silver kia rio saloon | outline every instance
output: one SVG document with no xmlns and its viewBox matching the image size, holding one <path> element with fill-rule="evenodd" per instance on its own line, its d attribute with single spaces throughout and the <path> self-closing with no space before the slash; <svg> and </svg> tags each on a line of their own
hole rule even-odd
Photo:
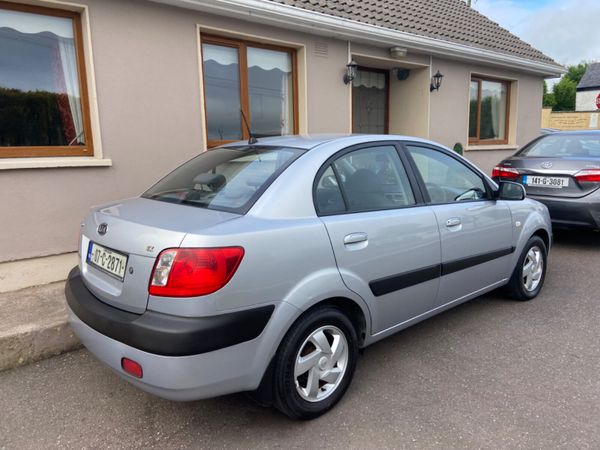
<svg viewBox="0 0 600 450">
<path fill-rule="evenodd" d="M 139 197 L 92 208 L 81 225 L 79 265 L 71 271 L 66 286 L 71 325 L 87 349 L 124 378 L 144 390 L 170 400 L 193 400 L 248 390 L 263 404 L 273 405 L 292 418 L 313 418 L 329 410 L 343 396 L 353 377 L 359 350 L 400 330 L 500 286 L 517 301 L 536 298 L 543 285 L 552 236 L 548 209 L 536 200 L 526 199 L 522 185 L 509 182 L 495 183 L 461 156 L 433 142 L 405 136 L 268 137 L 252 144 L 238 143 L 207 151 L 176 169 Z"/>
</svg>

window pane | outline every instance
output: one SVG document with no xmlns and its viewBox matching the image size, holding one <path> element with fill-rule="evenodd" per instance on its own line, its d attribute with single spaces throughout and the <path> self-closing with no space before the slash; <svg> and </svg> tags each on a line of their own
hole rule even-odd
<svg viewBox="0 0 600 450">
<path fill-rule="evenodd" d="M 507 88 L 504 83 L 488 81 L 482 81 L 481 97 L 480 140 L 505 140 L 506 120 L 507 92 Z"/>
<path fill-rule="evenodd" d="M 276 147 L 251 148 L 243 147 L 221 148 L 204 153 L 181 166 L 161 180 L 146 192 L 142 197 L 167 202 L 188 205 L 203 208 L 243 213 L 253 204 L 264 189 L 295 159 L 301 154 L 302 150 Z"/>
<path fill-rule="evenodd" d="M 294 113 L 293 96 L 293 81 L 291 56 L 288 52 L 284 52 L 258 48 L 248 47 L 247 52 L 248 76 L 248 84 L 252 131 L 257 137 L 264 136 L 273 136 L 293 134 Z"/>
<path fill-rule="evenodd" d="M 391 209 L 415 204 L 414 197 L 405 171 L 398 156 L 396 149 L 392 146 L 383 146 L 363 149 L 345 155 L 334 162 L 335 167 L 341 179 L 342 186 L 348 201 L 348 207 L 350 211 L 359 211 L 385 209 Z"/>
<path fill-rule="evenodd" d="M 322 176 L 317 185 L 315 195 L 317 211 L 321 214 L 330 214 L 344 212 L 345 210 L 345 206 L 338 182 L 331 166 L 329 166 Z"/>
<path fill-rule="evenodd" d="M 52 16 L 0 9 L 0 147 L 13 146 L 76 146 L 85 144 L 85 138 L 77 62 L 72 19 Z"/>
<path fill-rule="evenodd" d="M 446 203 L 460 201 L 476 200 L 486 198 L 486 191 L 482 178 L 466 166 L 455 159 L 436 150 L 407 146 L 408 150 L 411 155 L 424 182 L 432 203 Z"/>
<path fill-rule="evenodd" d="M 239 66 L 238 48 L 209 44 L 202 44 L 205 98 L 207 121 L 208 140 L 237 140 L 242 139 Z"/>
<path fill-rule="evenodd" d="M 385 73 L 364 70 L 357 70 L 357 74 L 353 81 L 352 101 L 353 113 L 353 133 L 378 134 L 384 134 L 386 131 L 386 120 L 388 87 Z"/>
<path fill-rule="evenodd" d="M 470 86 L 470 94 L 469 117 L 469 138 L 477 138 L 477 120 L 478 98 L 478 93 L 479 83 L 476 81 L 471 81 Z"/>
</svg>

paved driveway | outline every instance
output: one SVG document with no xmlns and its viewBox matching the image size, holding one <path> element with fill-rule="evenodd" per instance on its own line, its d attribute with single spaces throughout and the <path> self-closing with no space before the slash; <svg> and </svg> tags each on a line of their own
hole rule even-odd
<svg viewBox="0 0 600 450">
<path fill-rule="evenodd" d="M 184 404 L 164 401 L 138 391 L 107 370 L 83 350 L 0 374 L 0 448 L 89 447 L 134 447 L 179 448 L 184 447 L 377 448 L 600 448 L 600 234 L 574 233 L 557 236 L 546 285 L 539 298 L 524 304 L 505 300 L 495 293 L 468 303 L 411 328 L 368 349 L 360 359 L 353 385 L 335 410 L 313 422 L 291 422 L 275 411 L 258 407 L 241 395 Z"/>
</svg>

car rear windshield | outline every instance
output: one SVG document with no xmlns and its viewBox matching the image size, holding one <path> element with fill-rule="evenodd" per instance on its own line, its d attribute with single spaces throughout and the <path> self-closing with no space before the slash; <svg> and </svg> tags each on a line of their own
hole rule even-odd
<svg viewBox="0 0 600 450">
<path fill-rule="evenodd" d="M 245 214 L 273 181 L 298 157 L 304 152 L 300 149 L 279 147 L 243 146 L 245 147 L 227 147 L 210 150 L 189 161 L 173 171 L 144 193 L 141 197 L 173 203 L 189 205 L 202 208 Z"/>
<path fill-rule="evenodd" d="M 567 157 L 596 158 L 600 157 L 600 133 L 597 135 L 584 135 L 580 134 L 566 135 L 559 135 L 549 134 L 533 142 L 516 154 L 519 156 L 542 157 Z"/>
</svg>

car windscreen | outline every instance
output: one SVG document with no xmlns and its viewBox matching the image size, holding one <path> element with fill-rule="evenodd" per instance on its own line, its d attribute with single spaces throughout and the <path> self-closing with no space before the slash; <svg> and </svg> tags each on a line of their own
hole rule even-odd
<svg viewBox="0 0 600 450">
<path fill-rule="evenodd" d="M 563 157 L 600 158 L 600 133 L 589 135 L 579 134 L 559 135 L 553 134 L 547 135 L 533 142 L 517 153 L 517 156 L 542 157 L 556 157 L 558 158 Z"/>
<path fill-rule="evenodd" d="M 300 149 L 281 147 L 252 146 L 228 147 L 210 150 L 187 162 L 169 174 L 144 193 L 141 197 L 167 202 L 223 211 L 245 214 L 272 182 L 297 158 L 305 151 Z"/>
</svg>

